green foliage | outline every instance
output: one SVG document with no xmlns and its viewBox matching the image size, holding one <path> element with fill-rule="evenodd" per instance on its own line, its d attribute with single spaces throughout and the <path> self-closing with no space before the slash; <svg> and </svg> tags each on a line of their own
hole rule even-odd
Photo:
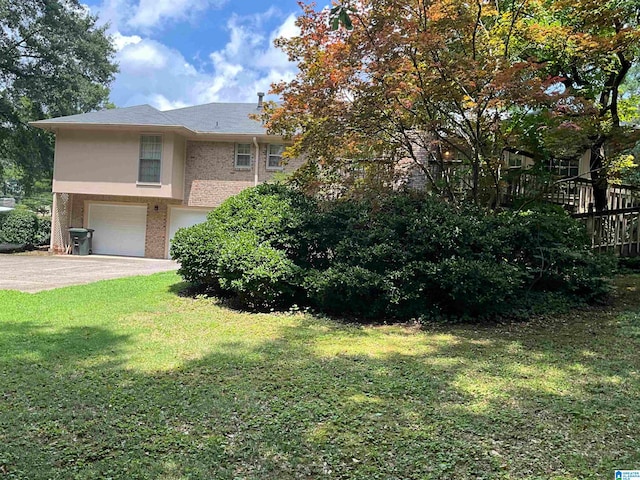
<svg viewBox="0 0 640 480">
<path fill-rule="evenodd" d="M 634 272 L 640 272 L 640 256 L 636 256 L 634 257 L 620 257 L 618 260 L 618 266 L 619 272 L 623 273 Z"/>
<path fill-rule="evenodd" d="M 590 243 L 583 225 L 572 219 L 560 207 L 543 205 L 534 210 L 513 213 L 507 212 L 495 217 L 491 223 L 491 232 L 488 237 L 489 242 L 494 244 L 496 258 L 503 258 L 526 274 L 527 282 L 527 291 L 556 292 L 571 296 L 583 301 L 600 301 L 609 293 L 609 284 L 604 277 L 609 277 L 615 269 L 616 258 L 607 254 L 596 255 L 591 251 Z"/>
<path fill-rule="evenodd" d="M 244 231 L 232 236 L 227 236 L 222 239 L 216 265 L 216 271 L 221 289 L 232 292 L 238 296 L 241 303 L 252 308 L 266 308 L 290 304 L 295 298 L 298 273 L 298 268 L 287 256 L 284 250 L 275 248 L 268 242 L 260 242 L 256 233 L 249 231 Z"/>
<path fill-rule="evenodd" d="M 238 296 L 244 305 L 254 308 L 263 308 L 290 304 L 299 298 L 299 269 L 292 260 L 301 256 L 302 245 L 298 233 L 313 204 L 309 199 L 281 185 L 261 185 L 256 188 L 246 190 L 225 202 L 218 208 L 210 213 L 207 222 L 188 229 L 182 229 L 177 232 L 171 246 L 171 256 L 181 262 L 180 274 L 188 281 L 220 293 L 231 293 Z"/>
<path fill-rule="evenodd" d="M 53 137 L 49 133 L 30 127 L 27 122 L 40 119 L 86 112 L 106 106 L 109 92 L 108 87 L 118 69 L 113 61 L 114 49 L 105 27 L 97 27 L 97 21 L 78 0 L 31 0 L 9 1 L 0 1 L 0 64 L 0 158 L 7 159 L 18 172 L 11 179 L 19 180 L 25 194 L 30 195 L 37 180 L 51 178 L 53 162 Z"/>
<path fill-rule="evenodd" d="M 180 273 L 186 280 L 216 292 L 235 296 L 243 305 L 253 308 L 277 308 L 294 304 L 311 306 L 327 313 L 365 318 L 481 319 L 502 316 L 524 316 L 538 311 L 546 296 L 571 298 L 571 302 L 597 301 L 605 296 L 609 288 L 605 278 L 614 269 L 611 257 L 593 255 L 583 227 L 560 209 L 544 208 L 533 211 L 488 214 L 475 207 L 459 209 L 435 199 L 414 193 L 397 193 L 379 197 L 315 202 L 295 190 L 279 185 L 263 185 L 232 198 L 210 214 L 207 223 L 179 231 L 172 246 L 172 256 L 181 263 Z M 554 299 L 553 305 L 563 304 Z"/>
<path fill-rule="evenodd" d="M 495 261 L 479 260 L 464 258 L 451 258 L 442 262 L 436 272 L 438 274 L 431 280 L 436 284 L 439 291 L 439 304 L 441 311 L 454 316 L 466 319 L 492 317 L 503 312 L 508 313 L 509 308 L 516 304 L 515 294 L 521 292 L 525 275 L 517 266 Z"/>
<path fill-rule="evenodd" d="M 640 437 L 631 433 L 640 430 L 640 384 L 637 380 L 640 321 L 639 276 L 618 277 L 616 303 L 605 308 L 575 310 L 566 315 L 517 324 L 471 325 L 419 328 L 411 324 L 375 326 L 346 324 L 310 314 L 254 314 L 231 310 L 207 298 L 176 295 L 184 285 L 173 272 L 112 280 L 30 294 L 0 290 L 1 435 L 0 468 L 3 480 L 78 479 L 292 480 L 298 478 L 372 480 L 465 479 L 600 480 L 622 465 L 640 465 Z"/>
<path fill-rule="evenodd" d="M 209 222 L 205 222 L 186 229 L 179 229 L 172 240 L 170 251 L 172 258 L 179 259 L 181 264 L 180 273 L 185 280 L 199 287 L 205 286 L 217 293 L 222 293 L 217 278 L 215 266 L 219 255 L 221 236 Z"/>
<path fill-rule="evenodd" d="M 635 186 L 636 188 L 640 188 L 640 140 L 628 152 L 633 158 L 633 165 L 626 165 L 621 168 L 620 175 L 621 183 L 628 185 Z"/>
<path fill-rule="evenodd" d="M 0 243 L 24 245 L 33 245 L 37 243 L 38 229 L 38 218 L 35 213 L 25 209 L 17 208 L 8 212 L 2 224 L 0 232 Z"/>
<path fill-rule="evenodd" d="M 622 182 L 626 185 L 630 185 L 640 189 L 640 167 L 635 167 L 633 168 L 628 168 L 623 171 Z"/>
<path fill-rule="evenodd" d="M 330 13 L 330 17 L 331 29 L 335 30 L 339 29 L 340 25 L 344 26 L 348 30 L 353 30 L 353 25 L 350 16 L 351 10 L 348 6 L 342 5 L 336 5 L 331 8 Z"/>
<path fill-rule="evenodd" d="M 384 275 L 360 266 L 356 266 L 343 263 L 338 263 L 325 270 L 312 270 L 306 278 L 306 289 L 313 305 L 325 312 L 342 316 L 357 316 L 365 318 L 378 318 L 383 317 L 388 309 L 387 302 L 388 292 L 393 286 Z"/>
<path fill-rule="evenodd" d="M 51 182 L 44 182 L 38 181 L 34 186 L 32 196 L 20 199 L 20 205 L 41 215 L 47 215 L 51 213 L 52 205 Z"/>
<path fill-rule="evenodd" d="M 51 236 L 51 218 L 47 217 L 38 217 L 38 227 L 37 232 L 34 238 L 34 245 L 45 245 L 49 244 Z"/>
</svg>

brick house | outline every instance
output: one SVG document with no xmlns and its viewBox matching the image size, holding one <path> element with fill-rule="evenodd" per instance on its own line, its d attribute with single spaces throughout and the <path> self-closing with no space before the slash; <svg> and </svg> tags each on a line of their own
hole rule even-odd
<svg viewBox="0 0 640 480">
<path fill-rule="evenodd" d="M 53 132 L 56 137 L 54 164 L 51 251 L 65 253 L 69 245 L 68 228 L 81 227 L 94 229 L 93 249 L 94 253 L 159 258 L 168 258 L 170 241 L 177 229 L 204 221 L 207 213 L 226 199 L 246 188 L 268 180 L 276 173 L 293 171 L 303 163 L 295 158 L 283 165 L 281 156 L 284 145 L 281 137 L 268 135 L 263 125 L 249 116 L 260 112 L 263 94 L 258 94 L 258 103 L 212 103 L 162 112 L 148 105 L 100 111 L 33 122 L 33 126 Z"/>
</svg>

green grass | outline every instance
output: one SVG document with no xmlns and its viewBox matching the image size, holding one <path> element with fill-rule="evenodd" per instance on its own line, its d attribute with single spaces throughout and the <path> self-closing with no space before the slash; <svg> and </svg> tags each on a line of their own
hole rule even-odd
<svg viewBox="0 0 640 480">
<path fill-rule="evenodd" d="M 226 309 L 205 298 L 192 299 L 176 296 L 180 280 L 173 272 L 29 294 L 0 291 L 0 477 L 27 479 L 432 479 L 579 479 L 612 478 L 614 468 L 640 468 L 640 275 L 621 277 L 615 306 L 514 325 L 435 327 L 420 329 L 414 326 L 352 326 L 303 314 L 287 315 L 247 314 Z"/>
</svg>

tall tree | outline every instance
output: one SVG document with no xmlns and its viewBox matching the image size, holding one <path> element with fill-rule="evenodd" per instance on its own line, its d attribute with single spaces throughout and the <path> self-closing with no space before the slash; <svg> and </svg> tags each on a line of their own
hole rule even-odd
<svg viewBox="0 0 640 480">
<path fill-rule="evenodd" d="M 527 39 L 528 45 L 524 52 L 544 65 L 542 71 L 559 79 L 563 89 L 562 99 L 546 113 L 547 125 L 555 127 L 540 131 L 543 147 L 546 142 L 555 156 L 577 149 L 590 150 L 591 156 L 590 172 L 594 189 L 596 210 L 605 210 L 608 170 L 620 153 L 630 148 L 639 138 L 638 125 L 624 124 L 623 119 L 636 120 L 640 106 L 638 84 L 630 74 L 640 59 L 640 3 L 635 0 L 548 0 L 536 17 L 536 28 Z"/>
<path fill-rule="evenodd" d="M 76 0 L 0 0 L 0 156 L 13 162 L 22 169 L 24 186 L 27 192 L 38 178 L 52 176 L 53 146 L 51 136 L 28 126 L 29 121 L 84 112 L 105 106 L 109 92 L 108 87 L 118 69 L 113 61 L 114 49 L 104 29 L 96 26 L 96 19 Z"/>
<path fill-rule="evenodd" d="M 503 148 L 520 146 L 526 136 L 531 115 L 555 110 L 554 121 L 581 108 L 587 112 L 594 105 L 568 89 L 558 88 L 566 79 L 553 60 L 535 55 L 540 51 L 551 51 L 545 34 L 563 31 L 565 36 L 587 30 L 594 18 L 586 18 L 581 27 L 557 21 L 559 16 L 574 17 L 555 0 L 475 0 L 354 0 L 338 9 L 316 11 L 312 5 L 303 5 L 303 14 L 298 19 L 301 35 L 277 42 L 301 68 L 294 81 L 274 85 L 273 91 L 283 97 L 283 104 L 267 109 L 268 126 L 272 131 L 291 136 L 295 141 L 290 153 L 305 154 L 327 165 L 341 165 L 345 160 L 378 157 L 393 163 L 402 158 L 412 159 L 441 194 L 455 200 L 456 193 L 450 184 L 439 185 L 432 176 L 428 163 L 443 164 L 443 152 L 455 152 L 469 167 L 471 178 L 471 197 L 476 201 L 495 201 L 499 186 L 499 170 Z M 638 42 L 637 31 L 627 31 L 627 44 L 634 49 Z M 586 47 L 574 53 L 587 66 L 590 52 Z M 347 14 L 352 29 L 339 28 Z M 427 151 L 431 159 L 426 164 L 419 153 Z M 596 50 L 604 48 L 604 41 L 597 45 Z M 588 5 L 592 0 L 576 0 Z"/>
</svg>

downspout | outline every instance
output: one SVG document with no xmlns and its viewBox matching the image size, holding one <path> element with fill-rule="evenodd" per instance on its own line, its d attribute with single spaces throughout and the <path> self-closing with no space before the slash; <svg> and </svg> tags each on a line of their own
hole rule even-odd
<svg viewBox="0 0 640 480">
<path fill-rule="evenodd" d="M 256 137 L 253 137 L 253 143 L 256 149 L 255 162 L 254 182 L 254 186 L 257 186 L 259 182 L 259 166 L 260 158 L 259 145 L 258 145 Z"/>
<path fill-rule="evenodd" d="M 53 197 L 51 215 L 51 224 L 52 228 L 51 230 L 50 241 L 49 252 L 56 253 L 55 248 L 55 241 L 57 234 L 56 223 L 58 219 L 58 195 L 55 193 L 53 193 Z"/>
</svg>

